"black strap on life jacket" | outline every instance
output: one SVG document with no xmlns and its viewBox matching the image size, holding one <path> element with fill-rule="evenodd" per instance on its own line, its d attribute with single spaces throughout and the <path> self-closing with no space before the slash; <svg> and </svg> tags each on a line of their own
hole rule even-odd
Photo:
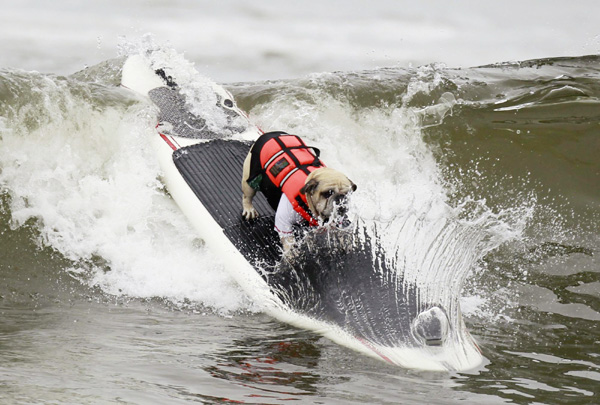
<svg viewBox="0 0 600 405">
<path fill-rule="evenodd" d="M 308 174 L 311 174 L 307 167 L 322 167 L 323 165 L 319 158 L 320 154 L 319 148 L 307 146 L 301 138 L 296 135 L 291 135 L 298 139 L 302 145 L 289 147 L 284 144 L 279 137 L 282 136 L 288 136 L 287 132 L 277 131 L 264 134 L 256 141 L 251 150 L 251 157 L 250 174 L 248 182 L 253 188 L 258 189 L 259 184 L 267 177 L 263 166 L 260 161 L 260 152 L 263 146 L 269 141 L 274 138 L 281 149 L 293 162 L 297 168 Z M 297 158 L 292 151 L 295 149 L 310 149 L 313 151 L 314 159 L 311 163 L 301 165 Z"/>
<path fill-rule="evenodd" d="M 320 149 L 313 147 L 308 147 L 300 137 L 296 135 L 292 135 L 302 144 L 298 146 L 286 146 L 283 142 L 279 137 L 280 136 L 275 137 L 275 140 L 282 150 L 293 162 L 298 169 L 301 170 L 308 175 L 310 172 L 307 168 L 312 166 L 317 167 L 323 166 L 319 159 L 320 153 Z M 313 151 L 314 158 L 313 162 L 306 164 L 301 164 L 296 156 L 291 152 L 295 149 L 312 149 Z M 283 184 L 279 185 L 283 187 Z"/>
<path fill-rule="evenodd" d="M 301 197 L 299 194 L 295 199 L 299 206 L 307 213 L 316 221 L 317 219 L 312 212 L 308 206 Z"/>
<path fill-rule="evenodd" d="M 275 140 L 284 153 L 292 160 L 297 169 L 303 171 L 306 175 L 310 175 L 309 167 L 319 167 L 323 166 L 322 162 L 319 160 L 320 152 L 318 148 L 307 146 L 299 136 L 293 135 L 297 138 L 301 145 L 297 146 L 286 146 L 279 137 L 275 137 Z M 291 152 L 295 149 L 313 149 L 314 160 L 310 163 L 301 164 L 297 157 Z M 308 206 L 301 197 L 300 195 L 297 195 L 295 199 L 299 207 L 304 210 L 307 214 L 313 218 L 315 218 Z M 285 178 L 278 187 L 282 188 L 285 182 Z"/>
</svg>

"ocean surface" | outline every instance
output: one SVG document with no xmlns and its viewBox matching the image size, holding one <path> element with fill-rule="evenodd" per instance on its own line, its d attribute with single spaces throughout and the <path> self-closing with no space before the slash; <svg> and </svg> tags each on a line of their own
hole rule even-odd
<svg viewBox="0 0 600 405">
<path fill-rule="evenodd" d="M 272 2 L 130 1 L 60 2 L 23 1 L 5 4 L 0 19 L 0 400 L 1 404 L 169 404 L 173 403 L 442 404 L 597 404 L 600 400 L 600 33 L 592 17 L 600 12 L 598 2 L 511 1 L 485 5 L 473 2 L 368 2 L 303 2 L 301 6 Z M 223 84 L 260 128 L 297 133 L 319 148 L 329 166 L 342 169 L 358 186 L 352 208 L 361 221 L 378 227 L 382 245 L 404 263 L 404 276 L 432 286 L 428 293 L 459 304 L 464 322 L 485 357 L 481 365 L 466 371 L 433 372 L 390 365 L 269 317 L 236 284 L 221 261 L 200 240 L 160 182 L 160 170 L 148 141 L 155 133 L 157 110 L 149 101 L 119 86 L 124 58 L 152 48 L 171 52 L 174 65 L 195 66 L 199 77 Z"/>
</svg>

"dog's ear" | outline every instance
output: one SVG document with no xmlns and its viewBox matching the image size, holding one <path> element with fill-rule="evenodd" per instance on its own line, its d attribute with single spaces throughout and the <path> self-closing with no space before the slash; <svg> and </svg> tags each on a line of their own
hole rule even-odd
<svg viewBox="0 0 600 405">
<path fill-rule="evenodd" d="M 318 186 L 318 181 L 314 179 L 312 179 L 306 183 L 300 190 L 301 195 L 302 194 L 312 194 Z"/>
<path fill-rule="evenodd" d="M 357 185 L 353 182 L 350 180 L 351 186 L 351 190 L 352 192 L 356 191 L 357 187 Z"/>
</svg>

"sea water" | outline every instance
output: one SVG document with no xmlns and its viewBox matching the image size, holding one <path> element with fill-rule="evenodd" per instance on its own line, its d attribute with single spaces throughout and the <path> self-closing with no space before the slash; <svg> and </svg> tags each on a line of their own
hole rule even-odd
<svg viewBox="0 0 600 405">
<path fill-rule="evenodd" d="M 222 402 L 275 403 L 296 399 L 302 403 L 505 403 L 595 403 L 598 395 L 598 244 L 600 191 L 598 185 L 598 57 L 583 57 L 503 63 L 470 70 L 468 65 L 598 52 L 597 33 L 555 4 L 536 3 L 540 24 L 525 22 L 524 12 L 471 9 L 448 10 L 433 1 L 425 6 L 376 3 L 366 12 L 358 4 L 315 4 L 312 9 L 233 3 L 236 8 L 185 1 L 173 3 L 89 3 L 86 7 L 65 2 L 7 6 L 1 33 L 20 32 L 16 39 L 4 41 L 0 78 L 1 291 L 1 397 L 5 403 L 145 403 Z M 123 56 L 150 44 L 169 50 L 183 64 L 193 64 L 203 77 L 224 83 L 250 118 L 265 130 L 283 130 L 301 135 L 321 149 L 328 165 L 344 170 L 359 186 L 352 207 L 362 219 L 376 225 L 388 250 L 409 263 L 407 276 L 434 288 L 428 293 L 459 301 L 466 324 L 486 357 L 482 366 L 467 373 L 431 373 L 393 367 L 342 347 L 313 333 L 293 328 L 261 314 L 194 233 L 158 180 L 160 173 L 146 139 L 154 134 L 156 111 L 150 103 L 118 87 Z M 555 40 L 550 48 L 528 48 L 544 35 Z M 463 65 L 462 70 L 438 64 L 418 66 L 433 61 Z M 458 279 L 447 279 L 444 269 L 457 270 Z M 465 52 L 464 44 L 489 53 Z M 472 38 L 473 27 L 480 27 L 481 38 Z M 580 3 L 589 14 L 598 6 Z M 579 35 L 558 35 L 566 27 Z M 103 22 L 85 24 L 92 14 Z M 321 36 L 310 32 L 312 20 Z"/>
</svg>

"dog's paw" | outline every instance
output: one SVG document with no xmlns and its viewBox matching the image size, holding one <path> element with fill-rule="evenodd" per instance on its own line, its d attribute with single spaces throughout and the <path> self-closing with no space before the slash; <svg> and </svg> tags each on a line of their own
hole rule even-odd
<svg viewBox="0 0 600 405">
<path fill-rule="evenodd" d="M 257 211 L 253 207 L 249 209 L 248 208 L 244 208 L 242 214 L 242 215 L 245 220 L 251 220 L 256 219 L 259 215 Z"/>
</svg>

